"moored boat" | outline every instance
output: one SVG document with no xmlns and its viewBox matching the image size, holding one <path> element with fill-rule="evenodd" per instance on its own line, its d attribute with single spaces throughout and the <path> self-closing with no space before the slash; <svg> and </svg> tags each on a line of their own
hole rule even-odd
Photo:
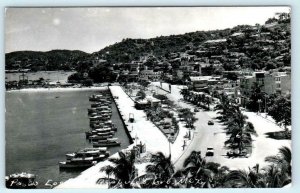
<svg viewBox="0 0 300 193">
<path fill-rule="evenodd" d="M 83 160 L 79 161 L 67 160 L 68 161 L 60 162 L 59 163 L 59 168 L 62 169 L 72 169 L 70 168 L 77 169 L 85 169 L 90 167 L 96 164 L 97 162 L 98 161 L 87 160 L 81 161 Z"/>
<path fill-rule="evenodd" d="M 97 142 L 93 142 L 93 147 L 104 147 L 115 146 L 119 146 L 121 144 L 118 140 L 118 138 L 110 138 L 106 140 L 98 140 Z"/>
</svg>

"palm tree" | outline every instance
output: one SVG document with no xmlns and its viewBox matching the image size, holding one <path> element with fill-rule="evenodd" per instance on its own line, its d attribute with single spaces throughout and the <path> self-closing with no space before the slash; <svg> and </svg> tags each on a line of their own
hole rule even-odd
<svg viewBox="0 0 300 193">
<path fill-rule="evenodd" d="M 155 178 L 152 179 L 151 187 L 154 188 L 167 188 L 171 186 L 172 186 L 172 176 L 174 173 L 174 166 L 172 162 L 171 161 L 171 156 L 167 157 L 161 152 L 157 152 L 156 154 L 152 154 L 150 162 L 153 164 L 151 164 L 146 166 L 146 169 L 147 173 L 154 174 Z"/>
<path fill-rule="evenodd" d="M 265 179 L 265 187 L 274 188 L 280 188 L 290 183 L 291 181 L 291 179 L 287 178 L 286 177 L 282 175 L 281 171 L 276 165 L 272 164 L 262 169 L 264 171 Z"/>
<path fill-rule="evenodd" d="M 205 97 L 204 99 L 204 103 L 207 105 L 208 111 L 210 108 L 211 101 L 209 97 Z"/>
<path fill-rule="evenodd" d="M 217 113 L 221 115 L 221 116 L 217 118 L 224 122 L 225 121 L 227 121 L 235 111 L 236 109 L 231 103 L 229 99 L 224 95 L 221 95 L 220 103 L 216 105 L 214 110 L 216 110 L 219 112 Z"/>
<path fill-rule="evenodd" d="M 254 181 L 255 178 L 250 175 L 250 173 L 243 170 L 234 170 L 232 171 L 231 171 L 226 175 L 225 180 L 224 187 L 229 188 L 256 188 L 255 182 Z"/>
<path fill-rule="evenodd" d="M 249 171 L 241 170 L 234 170 L 229 172 L 226 176 L 224 180 L 225 180 L 224 187 L 239 188 L 264 188 L 268 187 L 268 185 L 266 179 L 266 175 L 263 169 L 261 172 L 259 165 L 260 164 L 256 164 L 255 166 L 251 168 L 249 166 Z"/>
<path fill-rule="evenodd" d="M 281 175 L 279 176 L 284 185 L 287 185 L 284 183 L 289 183 L 291 180 L 291 172 L 292 174 L 291 167 L 292 169 L 291 162 L 292 160 L 291 151 L 288 147 L 284 146 L 280 148 L 279 147 L 279 151 L 278 155 L 274 156 L 270 156 L 266 157 L 265 161 L 268 162 L 269 162 L 275 166 L 280 172 Z"/>
<path fill-rule="evenodd" d="M 192 151 L 190 155 L 185 160 L 183 165 L 185 169 L 184 168 L 184 173 L 185 173 L 188 179 L 187 180 L 187 187 L 209 188 L 213 187 L 212 186 L 211 181 L 212 183 L 213 175 L 213 171 L 207 166 L 209 166 L 206 162 L 204 158 L 201 157 L 201 152 L 199 151 Z"/>
<path fill-rule="evenodd" d="M 130 152 L 130 153 L 126 155 L 122 152 L 119 152 L 119 158 L 110 158 L 109 161 L 113 163 L 113 166 L 104 168 L 103 170 L 108 174 L 113 174 L 115 178 L 111 178 L 105 179 L 107 178 L 102 178 L 98 179 L 97 183 L 105 183 L 108 181 L 109 183 L 118 181 L 118 184 L 123 188 L 131 188 L 131 182 L 134 178 L 136 174 L 136 169 L 134 165 L 135 158 L 135 154 L 134 152 Z"/>
<path fill-rule="evenodd" d="M 100 172 L 105 172 L 107 176 L 108 189 L 109 187 L 110 189 L 111 182 L 117 183 L 116 182 L 116 180 L 115 179 L 111 179 L 110 176 L 110 174 L 112 174 L 114 169 L 115 168 L 110 165 L 109 165 L 102 167 L 100 170 Z"/>
<path fill-rule="evenodd" d="M 231 115 L 231 116 L 227 122 L 226 121 L 227 126 L 225 129 L 226 133 L 229 137 L 229 139 L 225 142 L 225 146 L 229 147 L 231 149 L 236 149 L 236 147 L 239 151 L 239 154 L 241 154 L 243 150 L 247 147 L 251 147 L 252 145 L 252 135 L 257 135 L 257 134 L 252 123 L 246 121 L 247 117 L 247 116 L 243 115 L 240 110 L 238 106 L 234 107 L 233 108 L 235 112 L 235 113 Z"/>
</svg>

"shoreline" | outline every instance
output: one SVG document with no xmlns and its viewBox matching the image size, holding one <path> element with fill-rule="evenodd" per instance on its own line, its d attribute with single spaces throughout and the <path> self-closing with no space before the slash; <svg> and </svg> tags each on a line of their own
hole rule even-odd
<svg viewBox="0 0 300 193">
<path fill-rule="evenodd" d="M 5 90 L 5 92 L 13 93 L 16 92 L 57 92 L 74 91 L 89 91 L 108 90 L 108 87 L 106 86 L 102 86 L 98 87 L 92 86 L 94 87 L 90 87 L 74 88 L 73 87 L 67 88 L 61 88 L 57 87 L 53 88 L 27 88 L 15 90 Z"/>
</svg>

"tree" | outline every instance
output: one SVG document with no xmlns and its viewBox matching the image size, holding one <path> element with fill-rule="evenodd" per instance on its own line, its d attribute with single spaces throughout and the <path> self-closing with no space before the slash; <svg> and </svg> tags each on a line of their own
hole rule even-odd
<svg viewBox="0 0 300 193">
<path fill-rule="evenodd" d="M 89 77 L 96 83 L 109 82 L 115 81 L 117 76 L 117 75 L 111 72 L 108 67 L 104 66 L 99 66 L 92 68 L 88 73 Z"/>
<path fill-rule="evenodd" d="M 118 152 L 119 156 L 119 158 L 110 158 L 109 161 L 113 163 L 113 168 L 109 167 L 107 167 L 103 169 L 106 173 L 107 174 L 113 174 L 115 178 L 102 178 L 98 179 L 97 183 L 101 183 L 112 182 L 116 185 L 115 186 L 119 185 L 123 188 L 131 188 L 131 182 L 135 177 L 136 173 L 136 169 L 134 165 L 135 157 L 135 153 L 131 151 L 128 155 L 127 155 L 122 152 Z"/>
<path fill-rule="evenodd" d="M 275 165 L 279 168 L 280 168 L 282 174 L 286 174 L 290 179 L 291 175 L 291 170 L 292 166 L 291 165 L 292 158 L 291 151 L 288 147 L 284 146 L 280 148 L 279 147 L 279 151 L 278 155 L 274 156 L 270 156 L 266 157 L 265 161 L 268 162 L 269 162 Z"/>
<path fill-rule="evenodd" d="M 264 103 L 264 95 L 262 91 L 262 85 L 260 85 L 256 82 L 254 82 L 251 91 L 250 99 L 249 101 L 246 105 L 247 108 L 252 111 L 256 112 L 261 110 L 260 108 L 264 106 L 263 101 Z"/>
<path fill-rule="evenodd" d="M 249 122 L 246 122 L 247 117 L 241 113 L 241 112 L 237 106 L 235 114 L 234 112 L 231 119 L 227 122 L 227 126 L 225 129 L 226 133 L 229 137 L 229 139 L 225 141 L 225 146 L 233 150 L 238 149 L 239 151 L 238 155 L 242 155 L 242 152 L 248 148 L 252 148 L 252 135 L 257 135 L 253 125 Z"/>
<path fill-rule="evenodd" d="M 188 100 L 187 99 L 189 95 L 189 90 L 187 89 L 181 89 L 180 92 L 181 95 L 183 96 L 184 100 Z"/>
<path fill-rule="evenodd" d="M 146 95 L 144 91 L 143 90 L 139 90 L 137 94 L 135 95 L 138 96 L 138 100 L 144 100 L 146 97 Z"/>
<path fill-rule="evenodd" d="M 117 182 L 117 180 L 113 179 L 110 178 L 110 176 L 113 172 L 114 171 L 114 167 L 110 166 L 112 165 L 108 165 L 103 167 L 100 169 L 100 172 L 105 172 L 107 176 L 108 188 L 112 187 L 111 186 L 111 182 L 113 181 L 114 182 L 114 186 Z"/>
<path fill-rule="evenodd" d="M 147 173 L 154 174 L 155 178 L 152 179 L 151 187 L 154 188 L 168 188 L 172 186 L 171 179 L 174 173 L 174 166 L 172 162 L 171 161 L 171 155 L 167 157 L 161 152 L 157 152 L 156 154 L 152 154 L 150 162 L 151 162 L 151 164 L 146 166 L 146 169 Z"/>
<path fill-rule="evenodd" d="M 274 98 L 274 102 L 268 109 L 268 114 L 275 120 L 277 124 L 284 125 L 284 126 L 287 132 L 287 126 L 291 124 L 291 101 L 284 97 L 280 96 L 275 99 Z"/>
<path fill-rule="evenodd" d="M 141 81 L 140 84 L 141 85 L 145 88 L 149 86 L 148 85 L 151 83 L 148 81 Z"/>
<path fill-rule="evenodd" d="M 235 170 L 231 171 L 225 176 L 225 180 L 224 187 L 229 188 L 262 188 L 266 187 L 265 177 L 266 176 L 259 171 L 259 166 L 257 163 L 251 170 L 249 167 L 249 171 L 241 170 Z"/>
<path fill-rule="evenodd" d="M 184 170 L 186 174 L 188 177 L 187 183 L 187 187 L 194 187 L 203 188 L 205 184 L 207 187 L 211 187 L 212 175 L 212 171 L 207 168 L 206 165 L 206 161 L 201 156 L 201 152 L 199 151 L 192 151 L 190 155 L 185 160 L 183 165 L 185 169 Z"/>
</svg>

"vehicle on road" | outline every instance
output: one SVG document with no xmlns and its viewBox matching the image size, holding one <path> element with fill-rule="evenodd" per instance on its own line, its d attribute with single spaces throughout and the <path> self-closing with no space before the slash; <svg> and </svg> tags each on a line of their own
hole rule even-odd
<svg viewBox="0 0 300 193">
<path fill-rule="evenodd" d="M 206 156 L 214 156 L 214 149 L 212 147 L 208 147 L 206 152 Z"/>
<path fill-rule="evenodd" d="M 196 108 L 195 107 L 194 112 L 199 112 L 199 110 L 200 109 Z"/>
<path fill-rule="evenodd" d="M 210 120 L 208 121 L 208 125 L 214 125 L 214 122 Z"/>
</svg>

